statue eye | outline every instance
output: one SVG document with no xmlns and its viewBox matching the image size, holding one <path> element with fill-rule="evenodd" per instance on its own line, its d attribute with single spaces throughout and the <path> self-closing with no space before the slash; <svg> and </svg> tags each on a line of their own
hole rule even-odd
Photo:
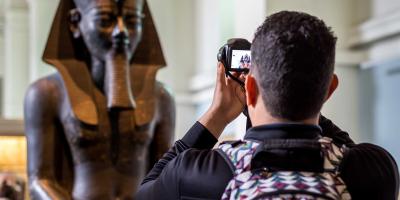
<svg viewBox="0 0 400 200">
<path fill-rule="evenodd" d="M 100 13 L 96 18 L 96 22 L 98 25 L 99 26 L 103 28 L 107 28 L 112 26 L 115 22 L 116 20 L 114 19 L 116 19 L 112 14 L 108 13 Z"/>
<path fill-rule="evenodd" d="M 142 18 L 141 16 L 133 15 L 126 15 L 124 18 L 125 23 L 128 28 L 136 28 L 136 27 L 141 25 L 142 23 Z"/>
</svg>

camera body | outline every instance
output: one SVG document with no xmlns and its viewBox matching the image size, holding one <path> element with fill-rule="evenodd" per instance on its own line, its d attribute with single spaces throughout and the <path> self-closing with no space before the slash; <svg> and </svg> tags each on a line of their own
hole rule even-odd
<svg viewBox="0 0 400 200">
<path fill-rule="evenodd" d="M 221 47 L 217 56 L 218 61 L 222 63 L 224 66 L 226 70 L 226 72 L 231 72 L 248 73 L 250 65 L 251 65 L 251 43 L 245 39 L 239 38 L 231 38 L 233 39 L 229 39 L 225 45 Z"/>
</svg>

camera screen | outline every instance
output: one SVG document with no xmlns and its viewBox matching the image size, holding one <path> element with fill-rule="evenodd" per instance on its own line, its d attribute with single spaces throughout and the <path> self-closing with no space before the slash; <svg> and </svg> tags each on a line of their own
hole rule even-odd
<svg viewBox="0 0 400 200">
<path fill-rule="evenodd" d="M 251 51 L 249 50 L 232 50 L 231 68 L 237 69 L 250 68 L 251 62 Z"/>
</svg>

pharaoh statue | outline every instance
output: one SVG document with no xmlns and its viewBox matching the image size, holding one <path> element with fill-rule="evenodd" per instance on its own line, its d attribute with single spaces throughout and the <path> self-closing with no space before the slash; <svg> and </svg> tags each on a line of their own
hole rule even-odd
<svg viewBox="0 0 400 200">
<path fill-rule="evenodd" d="M 25 126 L 28 144 L 28 170 L 31 199 L 62 199 L 95 200 L 108 199 L 134 199 L 135 191 L 147 171 L 170 146 L 173 139 L 175 116 L 175 106 L 172 98 L 163 85 L 156 81 L 156 74 L 159 69 L 166 65 L 157 33 L 146 0 L 61 0 L 50 33 L 43 57 L 44 61 L 55 67 L 57 72 L 33 83 L 28 90 L 25 99 Z"/>
</svg>

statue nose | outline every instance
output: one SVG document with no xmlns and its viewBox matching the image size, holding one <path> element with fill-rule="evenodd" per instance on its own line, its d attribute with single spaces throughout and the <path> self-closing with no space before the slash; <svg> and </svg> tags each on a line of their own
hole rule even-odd
<svg viewBox="0 0 400 200">
<path fill-rule="evenodd" d="M 118 17 L 117 19 L 117 23 L 113 31 L 112 36 L 116 43 L 122 43 L 126 45 L 129 44 L 128 35 L 128 31 L 126 26 L 122 17 Z"/>
</svg>

